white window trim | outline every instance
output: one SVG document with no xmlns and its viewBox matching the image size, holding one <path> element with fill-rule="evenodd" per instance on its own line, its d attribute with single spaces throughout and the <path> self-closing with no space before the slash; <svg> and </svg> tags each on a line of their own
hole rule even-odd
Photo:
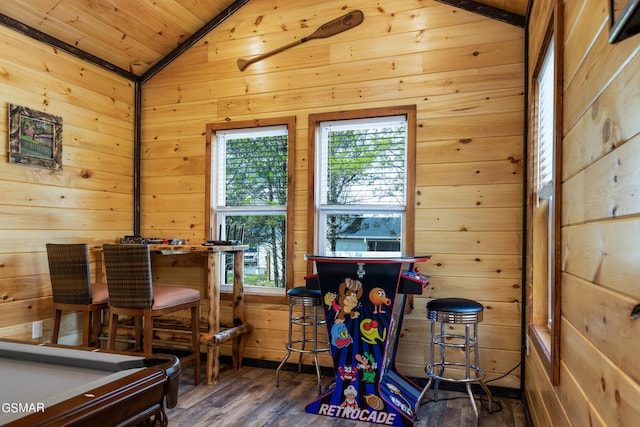
<svg viewBox="0 0 640 427">
<path fill-rule="evenodd" d="M 406 115 L 399 115 L 395 116 L 388 116 L 354 119 L 343 119 L 331 121 L 322 121 L 316 130 L 315 158 L 314 173 L 316 182 L 320 184 L 315 186 L 314 203 L 315 234 L 314 245 L 315 253 L 324 255 L 324 237 L 326 233 L 325 225 L 327 215 L 338 213 L 349 214 L 360 214 L 364 212 L 374 214 L 401 214 L 401 245 L 398 256 L 406 252 L 406 218 L 408 177 L 405 173 L 404 185 L 403 205 L 383 205 L 331 205 L 322 203 L 322 198 L 327 184 L 325 176 L 322 172 L 327 167 L 328 151 L 327 145 L 323 143 L 325 139 L 325 133 L 332 128 L 336 130 L 368 129 L 373 124 L 393 124 L 405 126 L 404 163 L 404 170 L 407 171 L 408 153 L 408 119 Z M 389 257 L 389 252 L 359 252 L 357 256 Z M 343 256 L 349 255 L 338 252 L 332 255 Z"/>
<path fill-rule="evenodd" d="M 231 137 L 236 138 L 249 137 L 288 136 L 289 129 L 287 125 L 276 125 L 272 126 L 265 126 L 247 127 L 238 129 L 216 130 L 212 136 L 211 164 L 216 165 L 215 184 L 211 186 L 211 199 L 214 203 L 212 207 L 215 215 L 215 230 L 211 231 L 212 236 L 214 231 L 224 229 L 223 225 L 226 221 L 226 217 L 231 216 L 267 215 L 280 214 L 285 216 L 285 221 L 289 221 L 287 205 L 269 206 L 225 206 L 226 190 L 225 183 L 221 176 L 226 176 L 226 138 Z M 284 288 L 278 287 L 253 286 L 245 283 L 244 288 L 245 292 L 263 295 L 283 295 L 286 290 L 286 283 Z M 233 283 L 226 283 L 225 260 L 226 253 L 219 253 L 221 267 L 219 274 L 220 292 L 233 292 Z M 226 239 L 229 237 L 218 235 L 218 239 Z M 288 205 L 291 198 L 287 197 Z"/>
</svg>

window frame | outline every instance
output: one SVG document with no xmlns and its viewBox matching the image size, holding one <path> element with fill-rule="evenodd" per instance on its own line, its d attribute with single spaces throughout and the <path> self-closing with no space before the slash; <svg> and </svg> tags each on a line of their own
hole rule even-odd
<svg viewBox="0 0 640 427">
<path fill-rule="evenodd" d="M 528 180 L 528 219 L 527 246 L 530 254 L 527 258 L 528 284 L 529 289 L 527 315 L 527 325 L 528 337 L 540 359 L 553 385 L 559 384 L 560 358 L 561 291 L 562 276 L 561 265 L 562 145 L 563 47 L 562 6 L 561 2 L 555 1 L 546 27 L 545 36 L 537 52 L 533 52 L 530 57 L 535 58 L 535 65 L 530 79 L 531 97 L 529 101 L 530 124 L 529 129 L 530 134 L 528 151 L 533 154 L 530 158 Z M 553 92 L 554 123 L 553 140 L 553 178 L 551 191 L 546 191 L 542 196 L 538 197 L 538 126 L 539 94 L 538 79 L 543 67 L 552 40 L 553 42 L 554 79 Z"/>
<path fill-rule="evenodd" d="M 285 284 L 285 288 L 269 288 L 261 292 L 245 286 L 245 301 L 266 302 L 282 301 L 286 300 L 286 293 L 293 285 L 294 271 L 294 220 L 295 198 L 295 158 L 296 136 L 296 116 L 285 117 L 213 123 L 206 124 L 206 162 L 205 193 L 205 222 L 209 227 L 205 232 L 205 240 L 209 240 L 211 232 L 216 230 L 217 218 L 216 201 L 214 197 L 214 191 L 212 178 L 216 176 L 213 171 L 217 169 L 216 160 L 217 143 L 216 132 L 248 128 L 254 128 L 276 126 L 286 126 L 288 142 L 287 149 L 287 204 L 284 212 L 286 224 L 285 246 L 286 260 Z M 262 211 L 267 212 L 271 210 L 267 207 L 251 207 L 247 209 L 258 213 Z M 221 289 L 221 297 L 230 298 L 232 294 L 231 290 Z"/>
<path fill-rule="evenodd" d="M 317 211 L 319 191 L 315 167 L 316 163 L 316 147 L 319 142 L 320 124 L 324 122 L 394 116 L 406 116 L 407 122 L 407 140 L 405 166 L 406 176 L 404 222 L 402 226 L 404 233 L 404 240 L 402 246 L 403 255 L 413 255 L 415 238 L 414 234 L 415 224 L 415 166 L 416 144 L 416 105 L 411 105 L 401 106 L 376 108 L 368 109 L 311 114 L 309 115 L 308 138 L 309 173 L 308 178 L 308 248 L 315 251 L 318 246 L 318 242 L 319 216 Z M 308 273 L 312 273 L 313 266 L 308 263 Z"/>
</svg>

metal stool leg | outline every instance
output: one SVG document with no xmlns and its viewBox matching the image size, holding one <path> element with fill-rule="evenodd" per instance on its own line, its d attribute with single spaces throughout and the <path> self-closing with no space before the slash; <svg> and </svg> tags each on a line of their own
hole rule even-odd
<svg viewBox="0 0 640 427">
<path fill-rule="evenodd" d="M 320 395 L 322 391 L 322 379 L 319 365 L 318 354 L 318 332 L 317 330 L 319 322 L 318 321 L 318 306 L 314 306 L 314 311 L 313 334 L 313 354 L 317 377 L 318 387 L 319 387 L 318 392 Z"/>
<path fill-rule="evenodd" d="M 479 371 L 484 376 L 485 374 L 483 370 L 479 368 L 478 356 L 477 347 L 477 324 L 474 324 L 474 336 L 476 340 L 476 345 L 474 353 L 474 363 L 476 371 L 476 378 Z M 490 414 L 493 408 L 492 403 L 493 401 L 492 394 L 488 387 L 485 383 L 484 379 L 480 379 L 479 383 L 481 387 L 487 395 L 488 399 L 488 405 Z"/>
<path fill-rule="evenodd" d="M 427 392 L 433 381 L 433 367 L 434 359 L 433 361 L 434 353 L 434 342 L 435 322 L 431 321 L 430 326 L 431 339 L 430 340 L 430 360 L 429 364 L 425 368 L 425 372 L 428 376 L 428 380 L 419 397 L 418 396 L 417 405 L 418 409 L 426 395 Z"/>
<path fill-rule="evenodd" d="M 301 330 L 301 352 L 299 353 L 298 368 L 298 373 L 302 373 L 302 357 L 304 353 L 306 342 L 307 344 L 306 331 L 307 321 L 306 306 L 302 305 Z"/>
<path fill-rule="evenodd" d="M 470 357 L 470 347 L 469 324 L 465 324 L 464 346 L 465 350 L 465 378 L 467 379 L 471 378 L 470 375 L 471 362 Z M 474 397 L 471 388 L 471 382 L 467 380 L 466 384 L 466 389 L 470 399 L 476 418 L 478 418 L 478 412 Z M 477 354 L 477 348 L 474 344 L 474 360 Z M 477 370 L 474 374 L 475 377 L 477 377 Z M 474 327 L 474 340 L 476 336 Z"/>
<path fill-rule="evenodd" d="M 289 320 L 288 333 L 287 354 L 281 362 L 276 370 L 276 387 L 280 386 L 279 385 L 279 373 L 281 369 L 285 364 L 291 354 L 292 342 L 292 322 L 293 306 L 290 302 L 289 307 Z"/>
<path fill-rule="evenodd" d="M 318 292 L 318 296 L 302 295 L 306 291 L 295 288 L 290 291 L 296 295 L 289 294 L 289 327 L 287 347 L 287 353 L 276 370 L 276 386 L 279 386 L 279 372 L 286 363 L 292 352 L 299 352 L 298 365 L 298 372 L 302 373 L 302 360 L 304 355 L 309 353 L 313 354 L 318 386 L 318 393 L 322 393 L 322 381 L 318 353 L 331 350 L 329 344 L 326 340 L 318 341 L 318 326 L 326 323 L 326 319 L 318 317 L 318 307 L 322 307 L 322 303 Z M 300 327 L 301 335 L 301 339 L 294 340 L 292 329 L 294 324 Z M 294 316 L 293 305 L 301 307 L 301 314 L 298 316 Z M 313 314 L 310 314 L 307 308 L 313 306 Z M 319 343 L 323 343 L 325 345 L 319 348 Z M 308 332 L 307 327 L 313 328 Z"/>
<path fill-rule="evenodd" d="M 440 322 L 440 334 L 438 338 L 440 340 L 441 344 L 439 344 L 440 356 L 439 362 L 434 364 L 436 364 L 439 366 L 439 374 L 435 377 L 434 386 L 434 400 L 437 401 L 437 393 L 440 381 L 440 377 L 444 376 L 446 362 L 445 357 L 445 347 L 443 344 L 446 339 L 445 337 L 444 322 Z M 436 342 L 434 339 L 434 343 Z"/>
</svg>

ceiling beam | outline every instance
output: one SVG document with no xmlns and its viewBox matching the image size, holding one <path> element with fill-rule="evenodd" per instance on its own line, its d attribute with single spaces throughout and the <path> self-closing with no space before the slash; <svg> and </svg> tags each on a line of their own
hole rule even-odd
<svg viewBox="0 0 640 427">
<path fill-rule="evenodd" d="M 72 55 L 80 59 L 88 62 L 135 82 L 145 82 L 178 57 L 234 13 L 250 0 L 235 0 L 232 4 L 198 30 L 187 39 L 168 54 L 162 58 L 149 69 L 140 76 L 136 74 L 93 55 L 85 51 L 51 36 L 43 32 L 22 23 L 12 18 L 0 13 L 0 24 L 12 29 L 24 35 Z"/>
<path fill-rule="evenodd" d="M 173 50 L 154 65 L 141 76 L 141 82 L 145 82 L 156 74 L 187 50 L 234 13 L 250 0 L 235 0 L 232 4 L 220 13 Z"/>
<path fill-rule="evenodd" d="M 106 70 L 133 81 L 140 80 L 137 75 L 91 54 L 74 46 L 46 34 L 32 27 L 26 25 L 3 14 L 0 14 L 0 24 L 1 24 L 31 38 L 70 54 L 80 59 L 98 66 Z"/>
<path fill-rule="evenodd" d="M 436 0 L 436 1 L 485 16 L 494 19 L 522 28 L 525 28 L 525 16 L 519 15 L 515 13 L 511 12 L 491 6 L 483 4 L 473 0 Z"/>
</svg>

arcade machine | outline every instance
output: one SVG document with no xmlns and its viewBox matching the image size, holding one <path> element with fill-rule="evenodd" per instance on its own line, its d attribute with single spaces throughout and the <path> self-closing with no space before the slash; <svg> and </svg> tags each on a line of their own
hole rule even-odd
<svg viewBox="0 0 640 427">
<path fill-rule="evenodd" d="M 418 412 L 417 401 L 422 389 L 399 373 L 395 366 L 395 358 L 407 297 L 410 293 L 420 295 L 429 282 L 429 277 L 421 274 L 414 264 L 427 261 L 430 256 L 386 258 L 353 258 L 307 255 L 306 259 L 314 261 L 317 273 L 307 278 L 307 286 L 319 288 L 321 292 L 332 358 L 336 374 L 335 382 L 317 399 L 306 406 L 306 412 L 344 419 L 397 426 L 413 426 Z"/>
</svg>

